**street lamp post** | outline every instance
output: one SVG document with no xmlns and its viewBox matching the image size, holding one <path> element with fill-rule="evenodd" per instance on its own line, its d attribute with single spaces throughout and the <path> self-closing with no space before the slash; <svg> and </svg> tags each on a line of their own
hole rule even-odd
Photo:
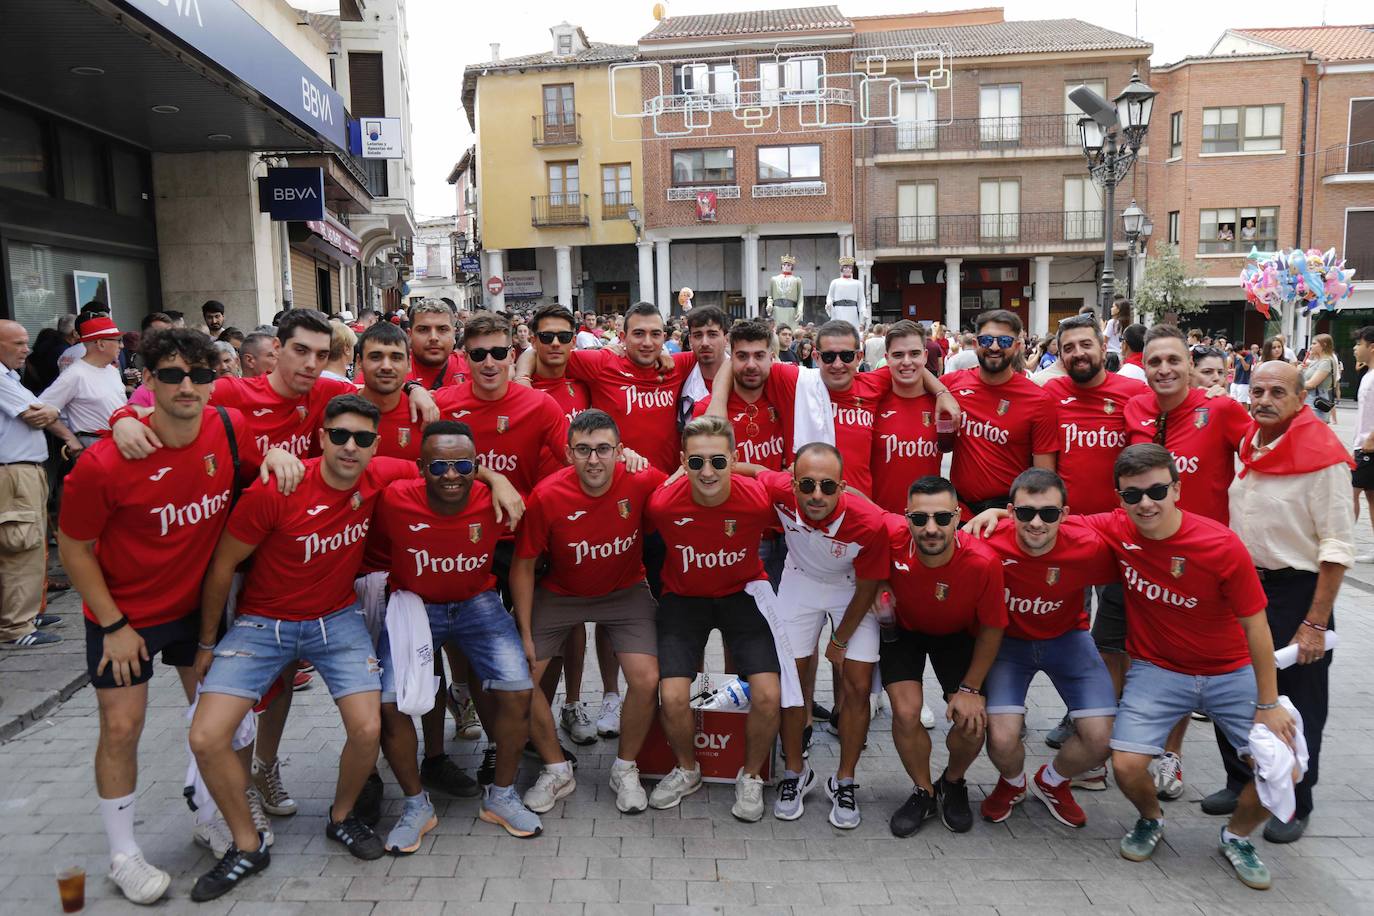
<svg viewBox="0 0 1374 916">
<path fill-rule="evenodd" d="M 1114 241 L 1115 187 L 1125 178 L 1134 162 L 1148 128 L 1156 92 L 1142 82 L 1136 71 L 1126 88 L 1110 103 L 1086 86 L 1078 86 L 1069 96 L 1087 116 L 1079 120 L 1080 138 L 1091 176 L 1104 190 L 1104 261 L 1101 279 L 1099 309 L 1104 316 L 1109 310 L 1114 286 Z"/>
<path fill-rule="evenodd" d="M 1127 298 L 1134 298 L 1135 270 L 1135 261 L 1139 251 L 1143 251 L 1153 230 L 1153 226 L 1148 217 L 1138 206 L 1133 198 L 1131 203 L 1122 214 L 1123 229 L 1129 244 L 1127 266 Z M 1137 249 L 1137 242 L 1141 244 Z"/>
</svg>

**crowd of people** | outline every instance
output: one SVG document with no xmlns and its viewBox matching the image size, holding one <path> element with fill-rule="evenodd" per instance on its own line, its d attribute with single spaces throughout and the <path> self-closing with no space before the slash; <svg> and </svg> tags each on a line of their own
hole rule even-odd
<svg viewBox="0 0 1374 916">
<path fill-rule="evenodd" d="M 414 853 L 439 822 L 430 794 L 480 798 L 480 817 L 519 838 L 540 835 L 543 816 L 577 790 L 575 745 L 617 741 L 608 783 L 621 813 L 670 808 L 701 788 L 691 693 L 712 630 L 720 633 L 730 671 L 748 683 L 746 743 L 731 814 L 746 823 L 766 817 L 766 766 L 780 738 L 772 816 L 795 821 L 819 782 L 839 831 L 861 824 L 857 783 L 877 682 L 892 706 L 892 739 L 913 789 L 888 815 L 892 835 L 908 838 L 935 817 L 956 834 L 974 827 L 967 771 L 984 749 L 1000 776 L 975 813 L 1000 823 L 1030 794 L 1069 829 L 1087 823 L 1073 792 L 1107 790 L 1109 773 L 1140 815 L 1119 846 L 1125 859 L 1148 860 L 1167 827 L 1162 803 L 1183 793 L 1182 734 L 1195 716 L 1211 720 L 1229 779 L 1202 806 L 1227 818 L 1217 845 L 1244 884 L 1263 889 L 1272 881 L 1250 837 L 1297 842 L 1315 805 L 1337 591 L 1356 556 L 1354 530 L 1363 493 L 1374 516 L 1374 374 L 1362 376 L 1353 454 L 1327 423 L 1340 370 L 1332 338 L 1319 334 L 1302 362 L 1277 338 L 1255 351 L 1172 326 L 1131 323 L 1129 302 L 1065 319 L 1036 354 L 1016 313 L 988 310 L 962 331 L 905 320 L 862 330 L 843 320 L 790 328 L 701 306 L 667 322 L 649 302 L 600 318 L 551 305 L 526 314 L 470 313 L 427 299 L 402 312 L 335 316 L 294 308 L 246 334 L 225 326 L 223 305 L 206 302 L 199 327 L 161 311 L 126 335 L 96 303 L 29 342 L 22 325 L 0 320 L 0 641 L 17 650 L 52 645 L 63 620 L 43 611 L 50 535 L 83 606 L 87 663 L 101 713 L 94 777 L 116 885 L 131 902 L 155 903 L 171 877 L 144 857 L 134 834 L 139 747 L 156 655 L 177 670 L 191 713 L 193 838 L 218 859 L 191 890 L 194 901 L 217 899 L 270 865 L 274 820 L 297 813 L 278 753 L 295 692 L 319 677 L 338 706 L 344 739 L 325 835 L 360 860 Z M 1025 773 L 1026 691 L 1043 671 L 1065 704 L 1050 763 Z M 656 716 L 676 763 L 650 788 L 637 765 Z M 446 716 L 460 738 L 486 737 L 482 763 L 471 776 L 446 754 Z M 928 661 L 945 704 L 944 761 L 936 765 L 924 681 Z M 835 773 L 814 773 L 807 753 L 818 723 L 840 738 Z M 604 691 L 599 711 L 580 698 L 590 623 Z M 383 759 L 405 802 L 382 834 Z M 834 709 L 814 702 L 819 652 L 835 672 Z M 538 777 L 521 794 L 515 784 L 521 754 L 539 758 Z M 1374 359 L 1374 326 L 1356 333 L 1355 361 Z M 1291 646 L 1297 663 L 1278 667 L 1275 649 Z"/>
</svg>

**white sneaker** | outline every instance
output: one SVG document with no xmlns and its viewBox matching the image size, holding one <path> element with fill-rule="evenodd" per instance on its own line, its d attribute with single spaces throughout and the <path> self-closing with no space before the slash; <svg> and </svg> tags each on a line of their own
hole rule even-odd
<svg viewBox="0 0 1374 916">
<path fill-rule="evenodd" d="M 171 881 L 170 875 L 147 862 L 140 852 L 132 855 L 117 855 L 113 857 L 109 878 L 116 884 L 127 899 L 136 904 L 147 905 L 155 903 L 167 890 Z"/>
<path fill-rule="evenodd" d="M 934 714 L 927 704 L 923 704 L 920 716 L 920 720 L 923 727 L 927 729 L 934 729 L 936 722 Z"/>
<path fill-rule="evenodd" d="M 247 791 L 248 802 L 255 828 L 262 835 L 264 846 L 271 846 L 274 842 L 274 837 L 271 821 L 266 814 L 263 797 L 255 787 L 250 786 Z"/>
<path fill-rule="evenodd" d="M 609 693 L 604 695 L 602 705 L 596 721 L 597 734 L 602 738 L 614 738 L 619 736 L 622 699 L 618 693 Z"/>
<path fill-rule="evenodd" d="M 193 840 L 196 844 L 209 849 L 216 858 L 222 858 L 233 843 L 232 835 L 221 815 L 217 815 L 210 823 L 195 823 L 193 830 Z"/>
<path fill-rule="evenodd" d="M 525 807 L 539 815 L 552 809 L 557 802 L 571 794 L 576 788 L 576 781 L 569 766 L 565 773 L 562 768 L 544 766 L 535 782 L 523 797 Z"/>
<path fill-rule="evenodd" d="M 621 813 L 632 814 L 644 812 L 648 804 L 647 794 L 640 781 L 639 768 L 633 764 L 620 769 L 612 764 L 609 786 L 616 791 L 616 806 Z"/>
<path fill-rule="evenodd" d="M 656 809 L 668 809 L 678 806 L 683 798 L 698 791 L 703 784 L 700 767 L 689 771 L 676 766 L 673 770 L 657 783 L 649 798 L 649 805 Z"/>
<path fill-rule="evenodd" d="M 745 822 L 757 822 L 762 819 L 765 809 L 763 798 L 764 784 L 761 778 L 745 774 L 742 768 L 737 775 L 735 791 L 735 803 L 731 810 L 733 817 Z"/>
<path fill-rule="evenodd" d="M 560 718 L 563 729 L 567 732 L 573 742 L 578 745 L 587 745 L 593 743 L 597 740 L 597 729 L 589 717 L 585 702 L 578 701 L 573 703 L 564 703 L 561 712 Z"/>
<path fill-rule="evenodd" d="M 1155 776 L 1155 784 L 1158 798 L 1165 800 L 1177 800 L 1183 793 L 1184 787 L 1181 764 L 1181 759 L 1174 753 L 1166 752 L 1158 761 Z"/>
<path fill-rule="evenodd" d="M 455 737 L 465 740 L 475 740 L 481 736 L 481 725 L 473 702 L 470 696 L 466 698 L 461 697 L 456 684 L 450 684 L 448 690 L 448 706 L 456 722 L 455 729 Z"/>
</svg>

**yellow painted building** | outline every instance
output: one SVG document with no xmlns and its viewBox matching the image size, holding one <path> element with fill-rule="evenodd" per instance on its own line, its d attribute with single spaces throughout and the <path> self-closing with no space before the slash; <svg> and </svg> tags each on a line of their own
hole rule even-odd
<svg viewBox="0 0 1374 916">
<path fill-rule="evenodd" d="M 484 285 L 501 276 L 504 288 L 500 295 L 485 294 L 487 306 L 498 310 L 557 301 L 569 308 L 622 313 L 632 302 L 652 297 L 652 289 L 639 290 L 638 266 L 650 256 L 647 245 L 636 252 L 637 231 L 630 218 L 643 209 L 643 183 L 639 122 L 611 117 L 610 66 L 633 59 L 636 46 L 590 43 L 580 28 L 564 23 L 552 28 L 550 50 L 466 66 L 463 79 L 463 104 L 476 135 L 478 223 L 482 245 Z M 628 71 L 617 75 L 616 107 L 622 112 L 639 110 L 641 97 L 638 72 Z"/>
</svg>

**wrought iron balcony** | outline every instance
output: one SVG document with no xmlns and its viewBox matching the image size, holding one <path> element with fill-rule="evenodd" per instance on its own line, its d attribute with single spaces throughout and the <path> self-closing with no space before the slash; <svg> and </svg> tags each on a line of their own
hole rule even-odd
<svg viewBox="0 0 1374 916">
<path fill-rule="evenodd" d="M 981 247 L 991 248 L 1025 244 L 1069 244 L 1083 242 L 1100 242 L 1103 238 L 1103 215 L 1101 211 L 1054 211 L 1046 212 L 1010 214 L 963 214 L 932 216 L 895 216 L 875 218 L 875 247 L 918 249 L 926 248 Z"/>
<path fill-rule="evenodd" d="M 1323 177 L 1347 174 L 1374 173 L 1374 142 L 1346 147 L 1337 147 L 1327 150 L 1324 155 Z"/>
<path fill-rule="evenodd" d="M 581 113 L 564 113 L 559 114 L 532 115 L 532 142 L 535 147 L 573 146 L 581 144 Z"/>
<path fill-rule="evenodd" d="M 532 227 L 581 226 L 588 226 L 588 194 L 560 193 L 556 194 L 531 197 L 531 211 Z"/>
<path fill-rule="evenodd" d="M 875 154 L 922 154 L 948 152 L 1006 152 L 1024 150 L 1061 150 L 1069 147 L 1078 152 L 1080 145 L 1077 123 L 1079 115 L 1034 115 L 1021 117 L 958 119 L 945 123 L 914 121 L 872 128 Z"/>
<path fill-rule="evenodd" d="M 629 211 L 633 204 L 632 191 L 622 191 L 618 192 L 602 192 L 602 220 L 629 219 Z"/>
</svg>

